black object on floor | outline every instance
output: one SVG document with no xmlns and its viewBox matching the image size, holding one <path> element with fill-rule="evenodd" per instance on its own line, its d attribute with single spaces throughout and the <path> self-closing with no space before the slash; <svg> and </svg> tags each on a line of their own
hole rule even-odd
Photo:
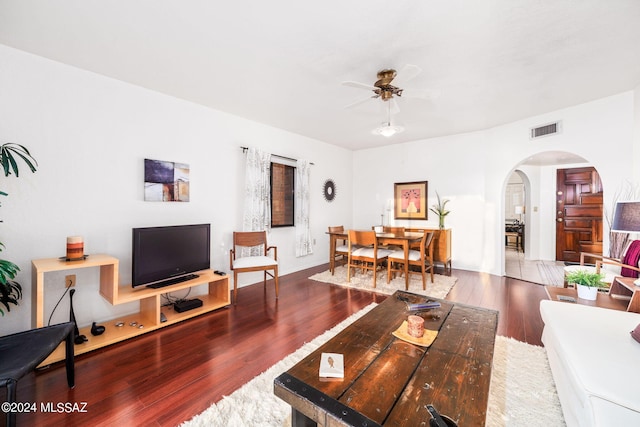
<svg viewBox="0 0 640 427">
<path fill-rule="evenodd" d="M 61 324 L 30 330 L 0 337 L 0 386 L 7 387 L 7 402 L 14 403 L 16 398 L 17 381 L 26 374 L 32 371 L 54 351 L 62 341 L 65 341 L 67 382 L 69 387 L 73 388 L 75 384 L 74 357 L 74 323 L 68 322 Z M 16 418 L 16 412 L 8 411 L 6 415 L 6 423 L 8 427 L 15 426 Z"/>
</svg>

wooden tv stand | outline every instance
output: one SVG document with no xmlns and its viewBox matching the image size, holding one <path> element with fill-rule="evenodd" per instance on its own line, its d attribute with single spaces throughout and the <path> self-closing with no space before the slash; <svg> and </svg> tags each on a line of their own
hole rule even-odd
<svg viewBox="0 0 640 427">
<path fill-rule="evenodd" d="M 105 333 L 98 336 L 91 335 L 90 326 L 80 329 L 80 333 L 88 338 L 87 342 L 75 346 L 75 355 L 81 354 L 137 336 L 230 305 L 229 278 L 214 273 L 210 269 L 197 272 L 198 278 L 156 289 L 142 287 L 133 289 L 130 285 L 119 285 L 118 274 L 119 260 L 114 257 L 102 254 L 89 255 L 85 260 L 68 262 L 55 258 L 32 260 L 33 311 L 32 316 L 32 328 L 45 326 L 44 317 L 44 291 L 45 273 L 85 268 L 100 267 L 100 294 L 113 305 L 137 301 L 141 302 L 139 312 L 98 323 L 106 327 Z M 203 301 L 203 306 L 181 313 L 176 312 L 168 307 L 162 307 L 161 294 L 203 285 L 208 284 L 208 294 L 196 296 Z M 40 366 L 64 360 L 64 346 L 59 346 Z M 160 322 L 160 312 L 166 316 L 166 322 Z M 131 326 L 134 322 L 145 327 Z M 123 322 L 123 326 L 115 326 L 119 322 Z"/>
</svg>

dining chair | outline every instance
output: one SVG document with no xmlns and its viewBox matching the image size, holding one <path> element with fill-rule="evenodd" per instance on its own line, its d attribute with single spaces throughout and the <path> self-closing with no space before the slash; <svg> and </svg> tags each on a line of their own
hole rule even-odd
<svg viewBox="0 0 640 427">
<path fill-rule="evenodd" d="M 264 276 L 263 282 L 266 289 L 267 274 L 275 280 L 275 294 L 277 300 L 279 291 L 278 272 L 277 247 L 273 246 L 268 246 L 266 231 L 252 231 L 250 232 L 233 232 L 233 246 L 230 252 L 230 267 L 234 274 L 234 289 L 233 300 L 235 305 L 237 302 L 237 277 L 238 273 L 264 271 Z M 251 256 L 243 256 L 242 251 L 243 248 L 255 248 Z M 273 250 L 273 257 L 268 256 L 269 250 Z"/>
<path fill-rule="evenodd" d="M 405 229 L 404 227 L 397 227 L 387 226 L 383 226 L 383 232 L 388 233 L 404 233 Z"/>
<path fill-rule="evenodd" d="M 348 255 L 349 249 L 347 239 L 336 239 L 335 246 L 330 256 L 332 257 L 333 261 L 330 265 L 332 265 L 331 274 L 334 275 L 335 271 L 335 262 L 338 261 L 345 263 L 348 261 Z M 344 233 L 344 226 L 328 226 L 328 233 Z"/>
<path fill-rule="evenodd" d="M 401 250 L 395 251 L 388 255 L 387 270 L 387 283 L 389 283 L 393 275 L 397 272 L 405 272 L 400 266 L 404 267 L 404 263 L 408 261 L 409 267 L 416 266 L 421 269 L 418 271 L 413 271 L 410 267 L 407 274 L 420 274 L 422 278 L 423 290 L 426 290 L 426 280 L 425 275 L 427 271 L 430 272 L 431 283 L 434 282 L 433 243 L 434 232 L 425 232 L 420 242 L 419 250 L 410 249 L 408 253 L 408 259 L 405 261 L 404 251 Z"/>
<path fill-rule="evenodd" d="M 373 287 L 376 288 L 376 274 L 378 267 L 382 265 L 392 251 L 385 249 L 379 248 L 375 231 L 364 231 L 348 230 L 348 251 L 347 278 L 350 283 L 351 276 L 351 268 L 360 268 L 364 270 L 372 270 L 373 274 Z"/>
<path fill-rule="evenodd" d="M 405 232 L 416 233 L 426 233 L 430 230 L 419 228 L 407 228 L 406 227 Z M 410 249 L 415 249 L 415 250 L 419 251 L 422 244 L 422 240 L 419 241 L 410 243 Z M 435 234 L 434 237 L 435 239 Z"/>
<path fill-rule="evenodd" d="M 405 227 L 401 227 L 383 226 L 383 233 L 404 234 L 405 230 Z M 395 245 L 384 245 L 379 247 L 382 248 L 388 249 L 394 251 L 394 250 L 398 250 L 402 247 Z"/>
</svg>

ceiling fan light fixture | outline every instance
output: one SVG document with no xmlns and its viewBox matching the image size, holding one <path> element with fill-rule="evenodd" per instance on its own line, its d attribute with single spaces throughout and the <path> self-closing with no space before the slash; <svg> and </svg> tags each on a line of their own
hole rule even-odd
<svg viewBox="0 0 640 427">
<path fill-rule="evenodd" d="M 391 102 L 388 102 L 388 120 L 382 123 L 382 125 L 374 129 L 373 132 L 374 134 L 381 135 L 387 137 L 391 137 L 396 134 L 404 131 L 404 127 L 396 125 L 391 125 Z"/>
<path fill-rule="evenodd" d="M 395 125 L 391 125 L 391 123 L 387 122 L 376 128 L 373 131 L 374 134 L 381 135 L 386 137 L 390 137 L 396 134 L 404 131 L 404 127 Z"/>
</svg>

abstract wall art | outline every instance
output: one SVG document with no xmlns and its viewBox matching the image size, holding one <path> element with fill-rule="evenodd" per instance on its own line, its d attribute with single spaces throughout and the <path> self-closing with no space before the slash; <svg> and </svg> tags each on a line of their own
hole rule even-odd
<svg viewBox="0 0 640 427">
<path fill-rule="evenodd" d="M 180 202 L 189 202 L 189 165 L 181 163 L 148 159 L 144 159 L 144 193 L 145 201 Z"/>
</svg>

